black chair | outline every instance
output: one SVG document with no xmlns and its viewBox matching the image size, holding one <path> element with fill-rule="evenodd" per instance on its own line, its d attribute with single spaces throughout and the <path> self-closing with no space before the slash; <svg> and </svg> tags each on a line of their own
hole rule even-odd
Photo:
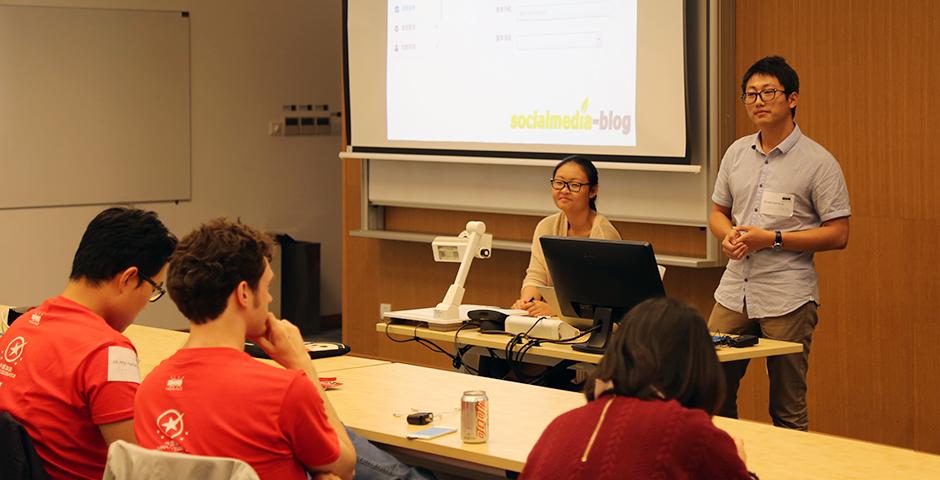
<svg viewBox="0 0 940 480">
<path fill-rule="evenodd" d="M 33 307 L 13 307 L 4 305 L 0 305 L 0 319 L 6 319 L 6 325 L 0 325 L 0 334 L 5 331 L 7 327 L 13 323 L 18 317 Z"/>
<path fill-rule="evenodd" d="M 0 478 L 7 480 L 49 480 L 48 476 L 44 469 L 43 462 L 36 452 L 29 436 L 25 429 L 7 412 L 0 412 L 0 458 Z"/>
</svg>

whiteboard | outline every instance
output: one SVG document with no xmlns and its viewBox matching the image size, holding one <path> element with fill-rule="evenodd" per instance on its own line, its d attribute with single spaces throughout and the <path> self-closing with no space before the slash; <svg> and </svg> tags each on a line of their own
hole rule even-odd
<svg viewBox="0 0 940 480">
<path fill-rule="evenodd" d="M 14 6 L 0 6 L 0 170 L 4 185 L 0 190 L 0 209 L 190 199 L 190 23 L 184 12 Z"/>
</svg>

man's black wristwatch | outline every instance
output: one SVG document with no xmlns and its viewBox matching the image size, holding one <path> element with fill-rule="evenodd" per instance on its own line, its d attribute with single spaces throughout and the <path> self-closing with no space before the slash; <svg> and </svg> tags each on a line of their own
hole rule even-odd
<svg viewBox="0 0 940 480">
<path fill-rule="evenodd" d="M 775 239 L 772 248 L 775 250 L 781 250 L 783 245 L 782 240 L 782 234 L 780 230 L 776 230 L 775 233 Z"/>
</svg>

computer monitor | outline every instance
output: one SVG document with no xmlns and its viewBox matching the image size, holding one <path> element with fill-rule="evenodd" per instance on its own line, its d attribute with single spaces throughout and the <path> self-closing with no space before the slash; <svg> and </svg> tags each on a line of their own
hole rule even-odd
<svg viewBox="0 0 940 480">
<path fill-rule="evenodd" d="M 647 242 L 545 236 L 540 239 L 546 262 L 554 284 L 555 292 L 562 315 L 591 319 L 595 328 L 587 342 L 572 346 L 576 350 L 594 353 L 604 353 L 613 323 L 618 322 L 632 307 L 649 298 L 666 295 L 664 289 L 652 246 Z"/>
</svg>

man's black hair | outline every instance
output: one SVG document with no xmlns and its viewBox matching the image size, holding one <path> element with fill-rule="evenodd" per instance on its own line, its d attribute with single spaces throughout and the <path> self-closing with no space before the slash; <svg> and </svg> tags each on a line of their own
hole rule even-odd
<svg viewBox="0 0 940 480">
<path fill-rule="evenodd" d="M 75 254 L 70 275 L 70 280 L 85 280 L 95 285 L 113 278 L 121 272 L 131 267 L 137 267 L 141 275 L 151 278 L 159 273 L 176 247 L 177 239 L 162 223 L 155 212 L 123 207 L 113 207 L 100 212 L 88 225 Z"/>
<path fill-rule="evenodd" d="M 786 61 L 782 56 L 767 56 L 755 62 L 745 73 L 742 79 L 741 88 L 741 93 L 744 94 L 746 90 L 747 84 L 751 77 L 756 74 L 763 74 L 775 77 L 783 87 L 787 97 L 792 93 L 799 92 L 799 78 L 797 73 Z M 796 111 L 796 106 L 791 109 L 791 114 L 795 119 Z"/>
</svg>

